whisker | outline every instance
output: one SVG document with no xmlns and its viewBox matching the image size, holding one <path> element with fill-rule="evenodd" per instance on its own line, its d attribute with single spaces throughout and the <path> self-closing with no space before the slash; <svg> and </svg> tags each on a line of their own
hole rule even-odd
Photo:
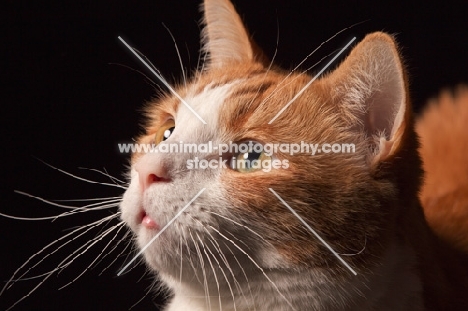
<svg viewBox="0 0 468 311">
<path fill-rule="evenodd" d="M 116 234 L 113 239 L 110 240 L 94 260 L 76 277 L 73 280 L 58 289 L 60 290 L 75 282 L 78 279 L 85 273 L 89 270 L 91 266 L 95 263 L 110 244 L 115 238 L 115 237 L 124 226 L 124 222 L 121 222 L 116 225 L 113 226 L 105 231 L 100 235 L 97 237 L 95 242 L 88 246 L 85 251 L 78 255 L 79 257 L 83 254 L 88 250 L 94 245 L 100 241 L 102 241 L 102 239 L 113 231 L 117 228 L 119 228 Z M 71 261 L 73 262 L 77 257 L 76 257 Z"/>
<path fill-rule="evenodd" d="M 114 264 L 131 245 L 133 245 L 131 240 L 125 247 L 119 254 L 120 255 L 115 256 L 114 260 L 107 266 L 103 269 L 99 275 L 101 275 Z M 118 246 L 118 245 L 126 239 L 130 234 L 130 233 L 131 232 L 127 231 L 122 239 L 119 240 L 119 241 L 110 252 L 103 257 L 102 256 L 101 261 L 107 256 L 111 254 Z"/>
<path fill-rule="evenodd" d="M 239 282 L 238 281 L 226 257 L 219 246 L 219 244 L 213 238 L 209 238 L 211 239 L 208 239 L 218 253 L 225 266 L 226 266 L 231 274 L 232 277 L 237 289 L 241 294 L 244 298 L 246 300 L 245 296 Z M 226 279 L 232 295 L 234 307 L 235 311 L 236 310 L 236 306 L 235 299 L 232 289 L 228 280 L 226 276 L 225 277 Z M 219 269 L 223 270 L 221 267 Z M 208 245 L 207 248 L 209 249 Z M 219 266 L 219 261 L 218 264 Z"/>
<path fill-rule="evenodd" d="M 21 191 L 17 190 L 14 190 L 15 193 L 35 199 L 45 203 L 52 206 L 68 209 L 73 209 L 73 210 L 90 207 L 95 206 L 99 204 L 117 201 L 119 201 L 122 199 L 119 197 L 114 198 L 116 199 L 110 199 L 107 201 L 103 201 L 83 206 L 76 206 L 60 204 L 53 201 Z M 90 199 L 90 201 L 94 201 L 98 199 L 96 199 Z"/>
<path fill-rule="evenodd" d="M 72 177 L 78 180 L 86 182 L 93 184 L 97 184 L 107 186 L 115 187 L 123 189 L 126 189 L 126 187 L 119 185 L 108 183 L 94 181 L 75 175 L 64 170 L 58 168 L 38 158 L 36 158 L 37 160 L 41 162 L 47 166 L 64 174 Z"/>
<path fill-rule="evenodd" d="M 233 241 L 224 235 L 218 230 L 209 224 L 208 226 L 215 231 L 222 237 L 231 243 L 245 255 L 246 255 L 249 260 L 260 270 L 265 277 L 273 286 L 277 292 L 288 304 L 292 309 L 292 310 L 296 310 L 291 303 L 284 295 L 279 289 L 275 283 L 271 280 L 265 272 L 263 268 L 261 268 L 255 260 L 247 253 Z"/>
<path fill-rule="evenodd" d="M 118 197 L 104 197 L 98 198 L 80 199 L 57 199 L 51 200 L 49 201 L 58 202 L 83 202 L 96 201 L 111 200 L 115 199 L 116 200 L 120 200 L 123 198 L 120 196 L 116 196 Z"/>
<path fill-rule="evenodd" d="M 185 87 L 187 84 L 187 79 L 186 72 L 185 72 L 181 56 L 179 51 L 178 46 L 174 37 L 172 33 L 168 27 L 163 23 L 162 24 L 163 26 L 168 32 L 171 37 L 174 44 L 175 49 L 178 56 L 179 61 L 182 73 L 182 75 L 184 82 Z"/>
<path fill-rule="evenodd" d="M 204 282 L 205 300 L 206 300 L 210 310 L 211 310 L 211 302 L 208 283 L 206 276 L 205 267 L 203 257 L 197 243 L 194 238 L 190 229 L 189 228 L 189 233 L 192 240 L 195 248 L 197 252 L 201 266 Z M 222 305 L 221 298 L 220 287 L 215 270 L 210 259 L 206 253 L 205 249 L 205 254 L 213 272 L 217 286 L 219 298 L 219 302 L 220 310 L 222 310 Z"/>
<path fill-rule="evenodd" d="M 147 296 L 151 293 L 152 289 L 150 286 L 143 297 L 142 297 L 129 308 L 129 310 L 131 310 L 144 300 Z"/>
<path fill-rule="evenodd" d="M 234 239 L 240 243 L 241 243 L 249 250 L 251 250 L 250 246 L 249 246 L 243 241 L 236 237 L 232 232 L 228 231 L 225 232 L 228 234 Z"/>
<path fill-rule="evenodd" d="M 200 72 L 203 72 L 205 69 L 205 65 L 207 60 L 208 54 L 209 53 L 204 53 L 202 65 L 202 69 L 201 67 Z"/>
<path fill-rule="evenodd" d="M 50 271 L 40 274 L 29 277 L 24 277 L 17 279 L 12 280 L 13 283 L 28 281 L 36 279 L 41 278 L 50 274 L 54 272 L 53 271 Z M 9 289 L 8 287 L 7 290 Z"/>
<path fill-rule="evenodd" d="M 160 70 L 149 60 L 149 58 L 136 48 L 132 47 L 132 48 L 140 57 L 144 58 L 144 61 L 148 63 L 154 71 L 156 71 L 161 77 L 162 75 L 162 74 Z"/>
<path fill-rule="evenodd" d="M 190 49 L 189 47 L 187 43 L 188 42 L 185 42 L 185 46 L 187 54 L 188 62 L 190 65 L 191 63 Z"/>
<path fill-rule="evenodd" d="M 344 256 L 354 256 L 359 255 L 366 249 L 367 243 L 367 238 L 368 237 L 364 236 L 365 238 L 364 245 L 361 250 L 357 251 L 359 252 L 353 253 L 343 254 L 339 253 L 339 255 Z"/>
<path fill-rule="evenodd" d="M 158 72 L 154 69 L 137 53 L 133 47 L 132 47 L 127 43 L 125 41 L 122 37 L 118 36 L 118 39 L 148 68 L 158 79 L 161 83 L 165 85 L 168 90 L 181 101 L 181 103 L 185 105 L 203 124 L 208 124 L 203 119 L 174 89 L 163 77 L 160 73 L 159 75 Z"/>
<path fill-rule="evenodd" d="M 197 222 L 205 231 L 209 236 L 209 240 L 210 242 L 218 253 L 221 259 L 230 272 L 236 285 L 237 288 L 241 293 L 245 300 L 246 299 L 242 289 L 239 283 L 236 278 L 234 273 L 226 257 L 225 256 L 216 240 L 211 233 L 205 226 L 202 222 L 195 218 L 190 215 L 189 215 L 191 219 Z M 236 310 L 234 295 L 229 281 L 224 273 L 224 272 L 215 256 L 212 254 L 223 274 L 224 275 L 229 287 L 230 288 L 234 303 L 234 307 Z M 200 241 L 202 240 L 200 238 L 197 233 L 197 235 Z M 207 245 L 207 247 L 211 254 L 211 252 Z"/>
<path fill-rule="evenodd" d="M 223 261 L 225 265 L 229 270 L 232 276 L 238 290 L 242 295 L 247 302 L 247 298 L 246 298 L 244 293 L 228 261 L 221 249 L 221 248 L 216 240 L 208 229 L 198 220 L 189 215 L 193 220 L 198 222 L 210 237 L 210 242 L 217 251 Z M 245 272 L 233 252 L 228 248 L 235 259 L 239 266 L 243 271 L 245 276 Z M 228 280 L 228 283 L 229 287 L 233 296 L 233 301 L 234 299 L 234 295 L 232 293 L 232 290 Z M 248 285 L 251 296 L 253 300 L 253 297 L 250 289 L 250 285 Z M 235 302 L 234 300 L 234 308 L 236 309 Z M 226 281 L 227 279 L 225 275 Z M 220 269 L 222 270 L 221 266 Z M 219 266 L 219 261 L 218 264 Z M 247 281 L 248 283 L 248 278 Z"/>
<path fill-rule="evenodd" d="M 274 61 L 277 55 L 279 42 L 279 22 L 277 18 L 277 34 L 275 51 L 273 55 L 272 59 L 269 64 L 263 76 L 263 80 L 252 99 L 248 104 L 248 107 L 251 107 L 252 104 L 259 93 L 261 88 L 262 88 L 263 82 L 264 82 L 274 63 Z"/>
<path fill-rule="evenodd" d="M 262 104 L 266 102 L 271 98 L 275 96 L 276 94 L 287 86 L 292 84 L 301 76 L 299 75 L 298 75 L 288 80 L 289 77 L 295 72 L 298 67 L 297 67 L 292 70 L 276 85 L 274 90 L 262 101 Z M 318 65 L 324 60 L 332 55 L 338 51 L 340 50 L 338 49 L 337 49 L 332 52 L 328 54 L 321 58 L 321 59 L 305 70 L 304 70 L 300 73 L 303 74 L 309 71 Z M 285 84 L 283 83 L 287 80 L 289 81 Z"/>
<path fill-rule="evenodd" d="M 303 59 L 291 72 L 291 73 L 295 71 L 310 57 L 324 45 L 330 41 L 343 32 L 352 28 L 367 21 L 368 20 L 366 20 L 351 25 L 351 26 L 346 27 L 337 32 L 326 40 L 324 41 L 316 48 Z M 319 63 L 325 58 L 328 57 L 336 52 L 338 50 L 335 50 L 335 51 L 329 54 L 318 62 L 308 69 L 305 71 L 307 71 L 314 67 Z"/>
<path fill-rule="evenodd" d="M 86 253 L 89 249 L 97 243 L 102 240 L 103 236 L 104 237 L 115 229 L 118 225 L 116 225 L 109 228 L 107 229 L 103 232 L 94 238 L 87 241 L 81 246 L 74 251 L 59 263 L 59 265 L 55 270 L 61 269 L 60 270 L 62 271 L 67 267 L 71 265 L 74 261 L 82 255 Z M 70 258 L 71 258 L 71 260 L 67 262 L 66 261 Z M 80 252 L 83 248 L 85 250 L 81 252 Z M 62 265 L 65 261 L 66 263 Z"/>
<path fill-rule="evenodd" d="M 115 242 L 118 235 L 123 228 L 125 228 L 125 224 L 122 220 L 120 223 L 115 226 L 120 226 L 120 227 L 115 234 L 111 239 L 107 245 L 102 249 L 100 255 L 99 253 L 96 259 L 100 258 L 93 268 L 98 266 L 102 261 L 104 259 L 117 248 L 117 247 L 122 241 L 122 239 L 119 239 L 107 253 L 103 255 L 104 252 L 110 244 L 111 243 Z M 126 237 L 128 235 L 128 231 L 127 230 L 123 237 Z"/>
<path fill-rule="evenodd" d="M 179 284 L 181 285 L 182 284 L 182 280 L 183 262 L 183 254 L 182 235 L 180 235 L 179 238 L 179 244 L 180 262 L 179 280 Z"/>
<path fill-rule="evenodd" d="M 4 291 L 10 288 L 14 285 L 16 275 L 28 264 L 36 257 L 57 243 L 61 242 L 64 239 L 78 232 L 87 228 L 85 231 L 79 234 L 66 242 L 55 249 L 50 253 L 45 255 L 41 260 L 31 267 L 28 270 L 18 277 L 18 279 L 21 279 L 28 273 L 47 258 L 55 253 L 65 246 L 91 230 L 96 227 L 100 225 L 106 221 L 116 217 L 116 215 L 112 215 L 105 218 L 83 226 L 65 235 L 43 247 L 42 249 L 31 256 L 18 268 L 4 286 L 0 292 L 0 297 Z"/>
<path fill-rule="evenodd" d="M 265 238 L 255 231 L 249 227 L 238 222 L 225 216 L 215 212 L 209 211 L 207 211 L 208 213 L 213 214 L 224 219 L 229 221 L 247 230 L 252 233 L 258 237 L 264 242 L 272 246 L 271 242 L 267 241 Z"/>
<path fill-rule="evenodd" d="M 122 67 L 138 73 L 142 75 L 146 80 L 145 82 L 149 85 L 153 87 L 157 87 L 162 93 L 163 91 L 162 87 L 153 80 L 148 77 L 150 76 L 148 76 L 141 71 L 133 68 L 129 66 L 117 63 L 109 63 L 109 65 L 115 65 L 120 66 Z"/>
<path fill-rule="evenodd" d="M 223 275 L 225 279 L 227 284 L 233 300 L 233 304 L 234 310 L 237 310 L 236 306 L 234 293 L 232 287 L 228 278 L 224 271 L 224 269 L 222 268 L 220 263 L 216 257 L 212 252 L 208 245 L 205 245 L 199 236 L 198 233 L 196 233 L 199 240 L 202 245 L 202 246 L 207 257 L 209 257 L 210 256 L 206 253 L 205 248 L 210 253 L 212 258 L 216 261 L 217 264 L 219 269 Z"/>
<path fill-rule="evenodd" d="M 351 28 L 364 22 L 363 20 L 363 22 L 359 22 L 352 25 L 344 28 L 340 30 L 326 40 L 324 41 L 310 53 L 290 72 L 292 72 L 296 71 L 303 63 L 317 51 L 324 45 L 335 38 L 337 36 L 343 32 L 350 29 Z"/>
<path fill-rule="evenodd" d="M 279 27 L 279 23 L 278 16 L 275 17 L 277 17 L 276 20 L 277 29 L 276 44 L 275 50 L 269 65 L 268 67 L 268 71 L 270 70 L 274 63 L 274 61 L 276 57 L 278 52 L 279 40 L 280 34 Z"/>
<path fill-rule="evenodd" d="M 75 210 L 67 212 L 62 213 L 54 216 L 36 217 L 24 217 L 16 216 L 0 213 L 0 216 L 7 218 L 18 220 L 35 221 L 50 220 L 54 221 L 59 218 L 70 216 L 80 213 L 89 212 L 99 210 L 107 209 L 118 206 L 120 199 L 118 200 L 108 200 L 112 203 L 102 202 L 96 203 L 81 207 L 75 207 L 74 206 Z M 48 201 L 38 197 L 30 196 L 40 200 L 51 205 L 57 206 L 61 205 L 53 202 Z M 87 206 L 96 206 L 92 208 L 88 208 Z M 64 208 L 70 208 L 69 206 Z M 63 207 L 65 206 L 60 206 Z"/>
<path fill-rule="evenodd" d="M 118 200 L 111 200 L 107 202 L 102 202 L 101 204 L 91 208 L 85 207 L 81 207 L 76 209 L 72 211 L 62 213 L 56 216 L 56 219 L 76 214 L 89 212 L 102 210 L 109 209 L 114 207 L 118 207 L 119 204 L 121 200 L 120 199 Z"/>
<path fill-rule="evenodd" d="M 22 301 L 28 297 L 37 289 L 54 273 L 59 270 L 65 269 L 67 267 L 77 258 L 84 252 L 75 257 L 70 261 L 65 264 L 62 264 L 84 247 L 93 241 L 93 240 L 88 241 L 82 246 L 76 250 L 59 263 L 57 267 L 52 270 L 31 290 L 25 295 L 8 308 L 7 311 L 13 308 Z M 12 281 L 19 270 L 23 268 L 30 260 L 39 254 L 47 248 L 56 243 L 59 240 L 56 240 L 45 247 L 40 251 L 29 258 L 21 267 L 17 269 L 12 277 L 3 288 L 0 294 L 1 295 L 6 288 L 10 288 L 14 283 Z M 30 270 L 36 266 L 51 254 L 55 253 L 58 249 L 42 258 L 38 263 L 37 263 L 20 276 L 20 278 L 30 271 Z M 107 218 L 111 219 L 117 215 L 113 215 L 94 223 L 99 223 L 94 225 L 86 231 L 88 231 L 97 226 L 101 223 L 105 222 Z M 78 237 L 74 237 L 73 239 L 65 243 L 59 247 L 59 249 L 73 240 L 74 240 Z M 62 239 L 67 236 L 75 232 L 74 231 L 59 239 Z M 88 224 L 84 227 L 89 226 Z M 79 234 L 81 235 L 85 233 Z"/>
<path fill-rule="evenodd" d="M 239 262 L 237 257 L 231 249 L 226 243 L 227 242 L 223 241 L 224 246 L 228 249 L 237 263 L 243 274 L 246 280 L 248 289 L 250 294 L 251 299 L 254 300 L 253 295 L 250 284 L 250 282 L 244 269 L 240 262 Z M 256 306 L 254 306 L 254 310 L 256 310 Z"/>
<path fill-rule="evenodd" d="M 104 171 L 99 170 L 97 169 L 82 167 L 78 167 L 78 169 L 86 170 L 96 172 L 107 177 L 116 184 L 118 183 L 116 182 L 123 184 L 128 184 L 128 183 L 117 178 L 109 174 L 105 168 L 103 168 Z"/>
<path fill-rule="evenodd" d="M 62 270 L 68 267 L 75 259 L 79 257 L 83 254 L 91 247 L 99 241 L 96 241 L 92 243 L 91 243 L 93 240 L 87 242 L 82 246 L 76 250 L 71 254 L 61 261 L 56 268 L 52 270 L 49 274 L 26 295 L 24 296 L 13 304 L 8 310 L 9 310 L 23 300 L 28 297 L 37 289 L 55 272 L 59 270 Z M 65 264 L 62 264 L 84 247 L 89 244 L 90 242 L 91 244 L 86 249 L 86 250 L 76 256 L 70 261 Z M 62 286 L 60 289 L 63 288 Z"/>
<path fill-rule="evenodd" d="M 262 104 L 264 103 L 272 97 L 277 94 L 277 92 L 284 88 L 286 86 L 294 82 L 297 78 L 297 77 L 292 80 L 290 80 L 287 84 L 283 86 L 283 83 L 306 61 L 325 44 L 333 39 L 341 33 L 354 27 L 367 21 L 362 21 L 349 26 L 344 28 L 337 32 L 326 40 L 324 41 L 316 48 L 310 53 L 297 65 L 278 83 L 272 93 L 263 100 Z M 307 72 L 319 64 L 326 58 L 327 58 L 336 52 L 335 50 L 334 52 L 330 53 L 324 57 L 323 57 L 317 62 L 313 65 L 301 73 Z M 281 88 L 278 87 L 282 86 Z"/>
<path fill-rule="evenodd" d="M 2 217 L 18 220 L 34 221 L 49 220 L 53 220 L 57 218 L 57 216 L 41 217 L 32 218 L 24 217 L 13 216 L 11 215 L 0 213 L 0 216 L 4 216 Z"/>
<path fill-rule="evenodd" d="M 199 279 L 198 273 L 196 273 L 197 269 L 192 259 L 192 253 L 193 253 L 190 248 L 188 243 L 187 238 L 184 231 L 182 231 L 182 235 L 185 243 L 184 243 L 187 253 L 189 262 L 194 272 L 194 276 L 195 276 L 199 284 L 204 284 L 204 280 L 203 282 Z"/>
</svg>

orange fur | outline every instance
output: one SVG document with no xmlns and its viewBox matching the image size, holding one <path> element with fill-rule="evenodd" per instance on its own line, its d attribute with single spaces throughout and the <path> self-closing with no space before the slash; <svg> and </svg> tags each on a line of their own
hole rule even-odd
<svg viewBox="0 0 468 311">
<path fill-rule="evenodd" d="M 420 137 L 421 144 L 420 153 L 423 160 L 423 167 L 426 174 L 424 184 L 420 194 L 420 198 L 423 206 L 426 218 L 431 226 L 443 239 L 468 252 L 468 87 L 460 86 L 455 93 L 448 91 L 443 92 L 439 98 L 430 101 L 429 106 L 416 125 L 416 130 Z"/>
<path fill-rule="evenodd" d="M 146 213 L 161 215 L 172 210 L 166 204 L 154 204 L 159 197 L 176 198 L 173 208 L 177 210 L 181 194 L 201 180 L 215 181 L 216 197 L 210 197 L 207 190 L 203 210 L 213 208 L 249 227 L 275 250 L 260 254 L 254 240 L 246 239 L 245 243 L 252 243 L 252 257 L 263 259 L 265 267 L 286 271 L 279 281 L 286 279 L 285 288 L 297 294 L 294 304 L 301 310 L 315 306 L 319 310 L 341 309 L 467 310 L 468 271 L 466 255 L 453 247 L 468 250 L 467 165 L 463 160 L 468 152 L 468 139 L 463 123 L 468 120 L 468 90 L 461 90 L 455 99 L 447 93 L 441 97 L 440 104 L 431 106 L 417 127 L 421 137 L 423 165 L 418 151 L 419 145 L 414 125 L 405 70 L 394 39 L 385 33 L 370 34 L 354 47 L 350 54 L 334 71 L 316 80 L 270 125 L 270 120 L 307 85 L 312 77 L 265 66 L 263 56 L 258 54 L 231 3 L 225 0 L 205 0 L 205 49 L 209 54 L 208 69 L 196 74 L 188 84 L 176 88 L 181 97 L 201 95 L 196 107 L 207 114 L 212 113 L 216 128 L 203 125 L 190 114 L 191 119 L 178 116 L 182 105 L 174 96 L 165 96 L 148 107 L 149 124 L 139 143 L 150 143 L 154 134 L 167 117 L 172 117 L 179 128 L 177 135 L 204 142 L 213 137 L 224 143 L 252 140 L 262 143 L 353 143 L 357 147 L 354 154 L 297 154 L 279 153 L 274 156 L 290 161 L 288 169 L 244 173 L 231 169 L 222 169 L 213 174 L 185 171 L 178 161 L 184 158 L 180 155 L 133 155 L 133 164 L 143 160 L 167 171 L 171 184 L 156 184 L 146 189 L 133 177 L 134 189 L 123 209 L 131 224 L 138 229 L 138 218 L 127 216 L 142 203 L 131 199 L 147 191 Z M 337 260 L 268 189 L 272 188 L 341 254 L 356 254 L 345 259 L 358 272 L 355 277 Z M 172 255 L 160 255 L 155 245 L 152 253 L 147 251 L 147 259 L 169 282 L 177 278 L 178 268 Z M 192 211 L 208 228 L 230 229 L 229 225 L 216 218 Z M 183 214 L 178 221 L 177 237 L 198 228 Z M 227 86 L 230 92 L 215 98 L 202 96 Z M 420 196 L 426 210 L 421 207 L 419 195 L 424 169 L 428 173 Z M 307 291 L 324 279 L 324 286 L 318 286 L 313 294 L 321 298 L 314 299 Z M 153 167 L 144 170 L 140 168 L 133 176 L 155 172 Z M 176 295 L 175 304 L 184 306 L 183 295 Z M 237 228 L 232 230 L 241 238 L 249 234 Z M 165 241 L 178 249 L 179 238 Z M 260 293 L 267 290 L 268 284 L 260 284 Z M 248 307 L 262 305 L 254 299 Z M 252 273 L 259 271 L 248 262 Z M 310 279 L 301 279 L 310 272 Z M 271 264 L 271 257 L 279 261 Z M 187 284 L 196 284 L 190 279 Z"/>
<path fill-rule="evenodd" d="M 360 128 L 352 130 L 361 112 L 344 99 L 347 94 L 336 90 L 338 84 L 348 82 L 349 72 L 353 72 L 358 51 L 354 51 L 337 71 L 317 81 L 270 126 L 265 126 L 284 103 L 289 101 L 310 79 L 304 75 L 292 75 L 289 79 L 294 83 L 284 83 L 279 91 L 276 86 L 280 84 L 285 75 L 280 69 L 267 71 L 260 63 L 225 63 L 222 68 L 214 68 L 193 78 L 196 94 L 207 88 L 227 84 L 237 79 L 246 79 L 235 87 L 220 113 L 220 132 L 225 141 L 240 141 L 253 138 L 265 142 L 354 142 L 359 152 L 352 156 L 344 154 L 315 156 L 305 155 L 277 155 L 290 160 L 289 170 L 273 171 L 269 174 L 256 173 L 244 175 L 224 170 L 221 181 L 226 188 L 235 190 L 236 195 L 228 198 L 239 217 L 249 219 L 250 225 L 272 243 L 288 263 L 302 267 L 328 267 L 347 279 L 350 274 L 329 253 L 321 244 L 310 239 L 310 234 L 284 207 L 275 197 L 269 195 L 268 188 L 272 188 L 289 200 L 297 211 L 332 243 L 339 253 L 357 252 L 366 243 L 365 251 L 359 256 L 349 257 L 348 262 L 361 271 L 377 266 L 391 236 L 395 234 L 412 247 L 418 260 L 415 268 L 422 282 L 425 309 L 430 310 L 465 310 L 464 294 L 468 280 L 468 272 L 463 267 L 463 257 L 435 236 L 426 223 L 417 196 L 422 173 L 417 152 L 418 145 L 416 135 L 412 128 L 413 121 L 408 96 L 401 125 L 395 130 L 388 152 L 381 155 L 369 155 L 368 147 L 374 144 Z M 158 104 L 149 106 L 148 114 L 152 117 L 145 136 L 139 142 L 148 142 L 163 121 L 160 116 L 174 114 L 178 108 L 173 98 L 164 98 Z M 451 229 L 448 239 L 454 235 L 461 235 L 465 227 L 445 222 L 435 213 L 444 213 L 431 208 L 424 199 L 424 193 L 439 193 L 426 186 L 422 191 L 429 222 L 442 236 Z M 383 34 L 373 34 L 362 42 L 384 41 L 396 48 L 390 37 Z M 452 180 L 439 189 L 454 189 L 452 196 L 464 193 L 456 187 L 461 182 Z M 429 168 L 426 185 L 436 186 L 440 183 Z M 257 224 L 265 225 L 266 218 L 282 225 L 275 229 L 258 227 Z M 177 90 L 183 96 L 189 91 L 181 85 Z M 424 134 L 420 131 L 424 150 L 426 144 Z M 251 185 L 261 185 L 254 193 Z M 449 221 L 455 214 L 445 213 Z M 366 167 L 366 163 L 372 163 L 370 172 Z M 451 129 L 439 135 L 450 135 Z M 439 226 L 432 217 L 440 218 Z M 360 65 L 369 60 L 359 59 Z M 299 185 L 291 180 L 302 180 Z M 460 174 L 459 181 L 466 175 Z M 428 165 L 424 151 L 423 157 Z M 294 238 L 287 238 L 292 233 Z"/>
</svg>

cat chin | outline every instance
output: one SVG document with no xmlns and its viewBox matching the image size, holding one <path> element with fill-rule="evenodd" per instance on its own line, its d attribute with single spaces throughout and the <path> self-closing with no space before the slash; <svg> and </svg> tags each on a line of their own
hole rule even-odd
<svg viewBox="0 0 468 311">
<path fill-rule="evenodd" d="M 178 255 L 179 246 L 178 243 L 173 243 L 168 237 L 163 234 L 152 242 L 151 241 L 155 234 L 153 230 L 149 230 L 141 226 L 141 227 L 137 234 L 137 242 L 139 249 L 143 249 L 149 243 L 151 243 L 145 250 L 143 254 L 146 262 L 150 269 L 155 271 L 168 273 L 169 274 L 176 273 L 180 268 L 180 255 Z"/>
</svg>

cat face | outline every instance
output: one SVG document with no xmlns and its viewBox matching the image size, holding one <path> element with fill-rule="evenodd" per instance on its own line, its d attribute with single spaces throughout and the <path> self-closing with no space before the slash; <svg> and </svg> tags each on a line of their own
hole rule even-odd
<svg viewBox="0 0 468 311">
<path fill-rule="evenodd" d="M 366 174 L 366 158 L 363 153 L 345 154 L 326 154 L 318 155 L 277 153 L 272 156 L 279 160 L 288 160 L 288 168 L 274 169 L 270 171 L 240 172 L 232 168 L 187 169 L 187 162 L 197 157 L 201 160 L 219 158 L 219 152 L 211 153 L 157 153 L 135 154 L 133 158 L 131 185 L 124 198 L 122 206 L 123 217 L 138 235 L 141 248 L 203 188 L 207 188 L 162 236 L 150 246 L 148 250 L 167 249 L 177 250 L 181 237 L 189 237 L 191 232 L 206 238 L 217 234 L 210 226 L 224 233 L 228 232 L 236 236 L 242 235 L 249 244 L 266 244 L 259 237 L 228 219 L 247 225 L 269 243 L 261 246 L 270 249 L 272 255 L 295 256 L 289 251 L 310 240 L 308 232 L 268 189 L 272 188 L 296 201 L 295 207 L 314 222 L 320 232 L 330 231 L 342 236 L 346 233 L 337 231 L 343 224 L 340 219 L 355 211 L 340 211 L 337 207 L 346 204 L 353 208 L 356 204 L 352 202 L 336 202 L 343 199 L 343 188 L 351 193 L 356 190 L 347 174 Z M 206 126 L 188 109 L 175 98 L 167 98 L 150 106 L 148 114 L 152 116 L 147 133 L 137 141 L 143 144 L 151 144 L 160 129 L 169 120 L 173 120 L 174 128 L 168 138 L 159 144 L 184 143 L 204 144 L 211 141 L 215 146 L 222 143 L 253 141 L 265 144 L 313 142 L 353 143 L 365 149 L 358 136 L 341 131 L 346 125 L 337 108 L 321 94 L 321 85 L 315 85 L 289 110 L 271 125 L 267 124 L 279 110 L 282 104 L 289 101 L 310 79 L 306 76 L 293 76 L 286 78 L 285 73 L 270 71 L 257 64 L 250 64 L 241 69 L 233 66 L 227 70 L 216 70 L 196 77 L 192 83 L 179 89 L 178 93 L 207 121 Z M 144 213 L 158 224 L 156 230 L 140 225 Z M 363 232 L 356 232 L 355 250 L 359 250 L 365 239 Z M 151 262 L 166 255 L 157 252 L 146 257 Z M 314 265 L 314 259 L 297 257 L 293 260 Z M 334 163 L 341 162 L 350 172 L 342 172 Z M 308 254 L 320 254 L 320 247 L 311 242 L 310 247 L 317 249 Z M 343 251 L 353 252 L 343 245 Z M 162 179 L 155 182 L 153 175 Z M 311 113 L 310 107 L 319 108 Z"/>
<path fill-rule="evenodd" d="M 197 73 L 189 83 L 175 87 L 176 95 L 168 94 L 151 103 L 147 109 L 148 120 L 145 133 L 138 138 L 139 144 L 156 144 L 158 150 L 169 144 L 221 144 L 251 142 L 265 146 L 269 144 L 346 144 L 355 146 L 354 153 L 319 153 L 299 152 L 292 154 L 280 150 L 270 155 L 260 152 L 173 152 L 136 153 L 132 156 L 129 187 L 121 204 L 122 218 L 134 232 L 148 264 L 164 278 L 194 282 L 194 276 L 201 283 L 217 272 L 213 266 L 256 271 L 263 269 L 314 269 L 334 275 L 350 275 L 346 269 L 285 205 L 289 205 L 339 254 L 361 254 L 345 259 L 359 272 L 375 264 L 384 247 L 391 239 L 389 234 L 399 201 L 392 162 L 404 147 L 408 109 L 403 70 L 393 40 L 386 34 L 374 34 L 365 38 L 336 70 L 318 79 L 308 86 L 312 77 L 305 74 L 293 74 L 272 67 L 256 52 L 233 6 L 228 1 L 205 1 L 205 49 L 209 56 L 207 69 Z M 240 170 L 230 165 L 230 159 L 266 158 L 288 164 L 267 171 L 259 169 Z M 226 161 L 226 166 L 195 170 L 188 165 L 193 159 Z M 278 116 L 283 107 L 292 100 L 292 104 Z"/>
</svg>

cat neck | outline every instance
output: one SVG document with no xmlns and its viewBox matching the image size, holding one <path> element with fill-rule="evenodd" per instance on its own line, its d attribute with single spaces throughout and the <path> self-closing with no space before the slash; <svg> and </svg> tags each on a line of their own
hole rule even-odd
<svg viewBox="0 0 468 311">
<path fill-rule="evenodd" d="M 169 311 L 192 310 L 269 310 L 273 311 L 296 310 L 355 310 L 356 308 L 374 310 L 423 310 L 422 293 L 422 284 L 416 270 L 416 258 L 415 253 L 408 245 L 404 246 L 394 242 L 386 250 L 379 263 L 355 276 L 348 271 L 342 276 L 337 276 L 328 268 L 306 269 L 264 269 L 269 281 L 258 268 L 250 266 L 247 262 L 242 271 L 225 272 L 226 276 L 219 270 L 215 268 L 218 279 L 208 280 L 210 294 L 208 299 L 203 283 L 194 282 L 192 275 L 191 281 L 184 282 L 162 275 L 160 276 L 175 294 L 168 308 Z M 229 285 L 224 280 L 232 272 L 236 277 L 236 282 L 232 281 Z M 242 274 L 248 274 L 248 283 Z"/>
</svg>

